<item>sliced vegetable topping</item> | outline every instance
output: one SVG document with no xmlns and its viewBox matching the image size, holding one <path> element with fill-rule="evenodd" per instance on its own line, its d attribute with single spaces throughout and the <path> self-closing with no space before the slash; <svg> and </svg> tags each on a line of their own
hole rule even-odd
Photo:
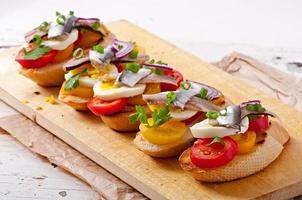
<svg viewBox="0 0 302 200">
<path fill-rule="evenodd" d="M 82 58 L 84 54 L 84 50 L 82 48 L 78 48 L 74 50 L 73 54 L 73 58 L 78 59 Z"/>
<path fill-rule="evenodd" d="M 220 138 L 216 137 L 215 139 L 210 138 L 204 139 L 199 139 L 194 142 L 194 144 L 191 149 L 190 153 L 190 157 L 193 164 L 201 168 L 214 168 L 219 167 L 225 165 L 231 161 L 235 156 L 236 155 L 237 145 L 235 141 L 229 137 Z M 218 143 L 220 145 L 215 145 Z"/>
<path fill-rule="evenodd" d="M 40 46 L 30 51 L 26 52 L 24 48 L 25 55 L 24 53 L 24 59 L 29 60 L 35 60 L 41 57 L 51 51 L 51 48 L 46 46 Z"/>
<path fill-rule="evenodd" d="M 217 119 L 219 117 L 219 113 L 215 111 L 209 111 L 206 113 L 206 117 L 209 119 Z"/>
<path fill-rule="evenodd" d="M 90 100 L 87 104 L 87 106 L 94 114 L 98 116 L 101 115 L 109 115 L 118 112 L 123 109 L 124 109 L 127 104 L 127 98 L 123 98 L 111 101 L 105 101 L 101 99 L 98 97 L 94 97 L 94 98 Z"/>
<path fill-rule="evenodd" d="M 137 63 L 127 63 L 126 65 L 126 69 L 133 72 L 133 73 L 137 73 L 139 70 L 140 69 L 140 65 Z"/>
<path fill-rule="evenodd" d="M 243 134 L 238 134 L 230 136 L 237 144 L 237 153 L 239 154 L 243 154 L 247 153 L 251 151 L 255 145 L 256 141 L 256 133 L 253 131 L 248 131 Z"/>
<path fill-rule="evenodd" d="M 256 116 L 256 118 L 249 121 L 249 129 L 247 130 L 253 131 L 257 133 L 262 133 L 266 131 L 269 127 L 269 119 L 267 115 L 259 115 L 261 116 Z"/>
<path fill-rule="evenodd" d="M 88 69 L 86 68 L 81 72 L 72 76 L 71 78 L 66 81 L 64 88 L 67 91 L 69 91 L 73 89 L 73 88 L 77 88 L 79 86 L 79 82 L 81 75 L 88 73 Z"/>
</svg>

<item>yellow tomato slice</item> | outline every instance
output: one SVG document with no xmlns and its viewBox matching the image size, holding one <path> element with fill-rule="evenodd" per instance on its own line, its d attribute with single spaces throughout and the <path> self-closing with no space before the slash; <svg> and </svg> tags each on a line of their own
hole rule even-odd
<svg viewBox="0 0 302 200">
<path fill-rule="evenodd" d="M 217 98 L 213 100 L 212 99 L 212 103 L 218 106 L 220 106 L 224 104 L 225 103 L 225 99 L 223 95 L 222 95 Z"/>
<path fill-rule="evenodd" d="M 186 124 L 178 121 L 171 120 L 155 128 L 149 128 L 147 127 L 143 124 L 140 125 L 140 132 L 147 141 L 154 144 L 161 145 L 170 144 L 178 141 L 184 136 L 186 131 Z M 147 119 L 151 125 L 153 122 L 152 118 Z"/>
<path fill-rule="evenodd" d="M 55 63 L 58 62 L 62 62 L 66 60 L 71 56 L 73 52 L 74 45 L 73 43 L 66 48 L 66 49 L 58 51 L 53 61 L 51 61 Z"/>
<path fill-rule="evenodd" d="M 147 86 L 146 87 L 145 89 L 144 94 L 155 94 L 160 92 L 160 83 L 149 83 L 145 85 Z M 146 102 L 143 100 L 142 95 L 138 95 L 133 97 L 128 98 L 128 104 L 133 105 L 146 105 Z"/>
<path fill-rule="evenodd" d="M 69 91 L 67 91 L 64 89 L 66 81 L 65 81 L 62 86 L 60 92 L 64 95 L 69 95 L 76 96 L 84 98 L 92 98 L 93 96 L 93 88 L 89 87 L 85 87 L 80 85 L 78 87 L 74 88 L 73 88 Z"/>
<path fill-rule="evenodd" d="M 242 134 L 238 134 L 230 136 L 232 139 L 236 141 L 237 145 L 237 153 L 240 154 L 244 154 L 250 152 L 253 148 L 255 144 L 256 140 L 256 132 L 252 131 L 247 131 L 246 133 Z"/>
</svg>

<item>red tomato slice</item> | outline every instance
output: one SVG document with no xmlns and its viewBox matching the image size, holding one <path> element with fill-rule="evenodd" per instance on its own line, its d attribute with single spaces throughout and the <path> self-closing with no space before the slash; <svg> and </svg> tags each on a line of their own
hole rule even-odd
<svg viewBox="0 0 302 200">
<path fill-rule="evenodd" d="M 263 132 L 269 128 L 269 119 L 267 115 L 262 115 L 255 119 L 250 120 L 249 123 L 249 129 L 247 130 L 254 131 L 257 133 L 259 133 Z"/>
<path fill-rule="evenodd" d="M 215 143 L 212 145 L 208 145 L 212 142 L 213 138 L 199 139 L 195 142 L 191 149 L 190 156 L 192 163 L 201 168 L 213 168 L 222 166 L 227 164 L 228 163 L 235 157 L 237 149 L 237 145 L 235 141 L 229 137 L 225 137 L 221 139 L 225 142 L 225 145 L 221 145 L 220 143 Z"/>
<path fill-rule="evenodd" d="M 179 71 L 172 69 L 174 70 L 164 70 L 165 75 L 169 76 L 177 80 L 177 82 L 178 86 L 173 85 L 165 83 L 161 83 L 161 89 L 162 93 L 164 91 L 175 91 L 180 85 L 183 80 L 183 76 Z"/>
<path fill-rule="evenodd" d="M 52 50 L 45 55 L 37 59 L 33 60 L 28 59 L 24 59 L 25 52 L 22 48 L 18 53 L 15 59 L 15 61 L 22 65 L 22 67 L 27 68 L 39 68 L 45 66 L 54 60 L 55 56 L 56 56 L 57 52 L 56 50 Z M 34 45 L 32 44 L 30 44 L 28 48 L 32 50 L 34 47 Z"/>
<path fill-rule="evenodd" d="M 87 104 L 87 107 L 96 115 L 109 115 L 117 112 L 121 110 L 126 106 L 127 102 L 127 98 L 123 98 L 112 101 L 104 101 L 97 97 L 93 97 Z"/>
<path fill-rule="evenodd" d="M 190 125 L 191 124 L 200 117 L 202 117 L 200 116 L 204 113 L 202 112 L 198 112 L 190 118 L 186 119 L 181 122 L 183 122 L 187 125 Z"/>
</svg>

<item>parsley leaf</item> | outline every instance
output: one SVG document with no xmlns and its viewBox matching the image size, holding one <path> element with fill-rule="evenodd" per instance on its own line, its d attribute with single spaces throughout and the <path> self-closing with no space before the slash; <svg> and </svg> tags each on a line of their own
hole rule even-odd
<svg viewBox="0 0 302 200">
<path fill-rule="evenodd" d="M 163 107 L 163 108 L 158 111 L 159 110 L 154 110 L 151 114 L 153 122 L 152 126 L 148 121 L 146 112 L 144 107 L 142 106 L 136 106 L 136 113 L 132 114 L 129 118 L 129 122 L 132 123 L 136 123 L 134 122 L 139 121 L 149 128 L 155 128 L 162 124 L 171 119 L 171 118 L 168 105 Z"/>
<path fill-rule="evenodd" d="M 137 73 L 138 72 L 140 68 L 140 64 L 136 63 L 127 63 L 126 65 L 126 69 L 133 72 L 133 73 Z"/>
<path fill-rule="evenodd" d="M 224 140 L 217 136 L 211 141 L 212 142 L 207 145 L 209 146 L 215 143 L 219 143 L 223 145 L 225 145 L 225 144 Z"/>
<path fill-rule="evenodd" d="M 133 50 L 129 53 L 128 57 L 132 59 L 136 59 L 138 55 L 139 52 L 137 50 Z"/>
<path fill-rule="evenodd" d="M 100 23 L 99 22 L 95 22 L 90 26 L 94 29 L 98 29 L 100 27 Z"/>
<path fill-rule="evenodd" d="M 80 76 L 86 73 L 88 73 L 88 69 L 86 68 L 81 72 L 79 73 L 74 75 L 69 79 L 66 81 L 64 88 L 64 90 L 69 91 L 73 88 L 75 88 L 79 86 L 79 84 Z"/>
<path fill-rule="evenodd" d="M 50 51 L 51 51 L 51 48 L 46 46 L 40 46 L 35 49 L 28 52 L 25 52 L 24 59 L 29 60 L 35 60 L 41 57 L 46 54 Z"/>
<path fill-rule="evenodd" d="M 176 97 L 176 93 L 172 92 L 169 92 L 166 96 L 166 104 L 169 105 L 170 105 L 175 101 Z"/>
</svg>

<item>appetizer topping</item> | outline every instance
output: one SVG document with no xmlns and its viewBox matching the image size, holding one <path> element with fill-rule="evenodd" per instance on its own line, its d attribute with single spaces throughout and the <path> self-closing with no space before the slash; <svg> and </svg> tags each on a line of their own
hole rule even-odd
<svg viewBox="0 0 302 200">
<path fill-rule="evenodd" d="M 93 50 L 91 50 L 89 51 L 89 55 L 91 62 L 91 63 L 95 68 L 100 70 L 104 69 L 104 67 L 110 63 L 110 62 L 114 57 L 114 53 L 112 50 L 110 45 L 105 48 L 104 49 L 101 45 L 97 45 L 95 46 L 94 46 Z"/>
<path fill-rule="evenodd" d="M 169 76 L 165 75 L 160 75 L 156 73 L 151 73 L 151 74 L 144 78 L 139 81 L 139 83 L 164 83 L 169 84 L 175 86 L 179 85 L 177 84 L 177 80 Z"/>
<path fill-rule="evenodd" d="M 51 51 L 51 48 L 50 48 L 46 46 L 38 46 L 38 47 L 32 50 L 28 51 L 27 52 L 25 48 L 24 51 L 24 59 L 29 60 L 35 60 L 41 57 Z"/>
<path fill-rule="evenodd" d="M 64 67 L 65 71 L 69 71 L 77 68 L 81 66 L 86 63 L 89 63 L 90 61 L 89 57 L 87 56 L 82 55 L 82 57 L 78 58 L 77 57 L 73 58 L 66 63 L 65 63 L 63 67 Z"/>
<path fill-rule="evenodd" d="M 190 156 L 192 163 L 198 167 L 203 168 L 214 168 L 222 166 L 227 164 L 235 157 L 237 149 L 237 145 L 235 141 L 229 137 L 224 137 L 222 138 L 218 137 L 213 138 L 199 139 L 195 141 L 191 149 L 190 150 Z"/>
<path fill-rule="evenodd" d="M 140 65 L 136 63 L 131 63 L 126 65 L 126 69 L 121 72 L 116 80 L 116 84 L 123 84 L 128 86 L 131 87 L 135 86 L 141 79 L 151 74 L 151 70 L 143 68 L 139 68 Z"/>
<path fill-rule="evenodd" d="M 105 30 L 103 26 L 101 24 L 100 20 L 97 18 L 77 18 L 74 25 L 76 27 L 90 28 L 91 29 L 94 31 L 98 32 L 103 36 L 107 35 L 107 30 Z"/>
<path fill-rule="evenodd" d="M 204 94 L 204 93 L 206 93 L 204 98 L 206 98 L 208 100 L 213 100 L 220 97 L 221 95 L 222 97 L 222 93 L 218 90 L 208 85 L 201 83 L 193 81 L 189 81 L 196 84 L 196 85 L 194 86 L 199 88 L 198 94 L 197 92 L 196 96 L 202 98 Z M 202 92 L 203 94 L 201 94 Z"/>
<path fill-rule="evenodd" d="M 50 23 L 50 26 L 48 32 L 48 38 L 53 39 L 55 39 L 59 37 L 60 36 L 65 35 L 71 33 L 74 24 L 77 18 L 74 16 L 69 16 L 71 15 L 65 16 L 58 12 L 56 12 L 56 23 Z"/>
<path fill-rule="evenodd" d="M 266 131 L 269 127 L 269 120 L 268 115 L 257 115 L 259 116 L 254 117 L 256 118 L 250 119 L 249 126 L 248 130 L 253 131 L 257 133 L 262 133 Z"/>
<path fill-rule="evenodd" d="M 211 111 L 219 111 L 221 108 L 210 101 L 205 99 L 202 99 L 198 97 L 193 97 L 186 103 L 185 108 L 195 110 L 206 112 Z"/>
<path fill-rule="evenodd" d="M 143 63 L 149 60 L 149 58 L 150 58 L 148 54 L 140 53 L 139 53 L 136 58 L 130 58 L 127 56 L 123 57 L 119 59 L 113 59 L 114 62 L 134 62 Z"/>
<path fill-rule="evenodd" d="M 125 108 L 125 107 L 127 104 L 127 98 L 122 98 L 111 101 L 105 101 L 96 96 L 87 103 L 87 107 L 96 115 L 98 116 L 101 115 L 109 115 L 120 111 Z"/>
<path fill-rule="evenodd" d="M 135 59 L 137 58 L 138 50 L 135 57 L 132 52 L 132 51 L 134 48 L 134 44 L 132 42 L 128 42 L 122 41 L 116 39 L 113 43 L 113 48 L 114 46 L 117 51 L 115 54 L 115 58 L 118 59 L 122 58 L 128 55 L 128 54 L 132 53 L 131 56 L 129 55 L 130 60 L 131 59 Z"/>
<path fill-rule="evenodd" d="M 73 58 L 78 59 L 82 58 L 84 54 L 84 50 L 81 48 L 76 48 L 78 49 L 74 50 L 73 54 Z"/>
<path fill-rule="evenodd" d="M 41 37 L 46 36 L 48 33 L 49 26 L 48 22 L 44 22 L 40 25 L 40 26 L 25 34 L 25 41 L 28 43 L 32 42 L 33 38 L 37 35 Z M 44 24 L 43 26 L 41 25 Z M 45 24 L 47 23 L 47 25 Z"/>
<path fill-rule="evenodd" d="M 70 32 L 72 33 L 66 33 L 62 35 L 59 35 L 61 36 L 56 38 L 45 40 L 43 40 L 42 45 L 50 47 L 53 49 L 58 50 L 62 50 L 66 49 L 69 45 L 75 42 L 78 38 L 78 31 L 79 30 L 75 29 Z"/>
<path fill-rule="evenodd" d="M 256 143 L 256 132 L 252 131 L 248 131 L 246 132 L 238 135 L 238 134 L 230 136 L 237 144 L 237 153 L 240 154 L 244 154 L 250 152 L 252 150 Z"/>
<path fill-rule="evenodd" d="M 100 97 L 102 100 L 109 101 L 121 98 L 131 97 L 142 94 L 144 92 L 146 85 L 144 84 L 137 84 L 133 87 L 122 86 L 120 87 L 114 84 L 114 82 L 105 82 L 99 81 L 94 85 L 93 90 L 96 96 Z"/>
<path fill-rule="evenodd" d="M 86 67 L 84 70 L 79 73 L 74 75 L 66 81 L 65 85 L 64 86 L 64 90 L 69 91 L 74 88 L 76 88 L 80 85 L 80 81 L 79 83 L 81 75 L 86 74 L 88 73 L 88 69 Z"/>
</svg>

